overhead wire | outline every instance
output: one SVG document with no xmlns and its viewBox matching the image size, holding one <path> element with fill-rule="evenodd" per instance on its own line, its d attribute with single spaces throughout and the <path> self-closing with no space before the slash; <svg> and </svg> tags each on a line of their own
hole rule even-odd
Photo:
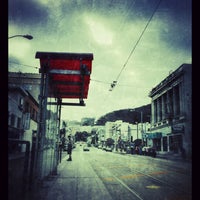
<svg viewBox="0 0 200 200">
<path fill-rule="evenodd" d="M 27 67 L 31 67 L 37 69 L 39 69 L 39 67 L 31 66 L 32 65 L 27 65 L 19 63 L 13 61 L 9 61 L 9 63 L 11 63 L 23 66 Z"/>
<path fill-rule="evenodd" d="M 91 81 L 103 84 L 109 85 L 112 83 L 99 80 L 91 79 L 89 80 Z M 118 86 L 127 87 L 136 87 L 134 85 L 120 84 L 118 84 Z M 145 86 L 145 88 L 146 88 L 146 87 Z"/>
<path fill-rule="evenodd" d="M 146 30 L 151 21 L 159 6 L 162 0 L 159 0 L 155 7 L 155 8 L 152 13 L 143 30 L 135 45 L 133 47 L 130 53 L 125 62 L 116 79 L 116 80 L 111 83 L 110 82 L 110 87 L 109 91 L 112 91 L 113 89 L 116 85 L 116 84 L 119 85 L 117 82 L 119 78 L 120 77 L 122 72 L 125 68 L 127 64 L 135 50 L 140 41 Z M 111 95 L 111 93 L 108 93 L 103 100 L 103 102 L 108 99 Z M 97 81 L 96 79 L 96 82 L 99 82 L 107 84 L 108 83 L 101 81 Z M 103 103 L 102 106 L 106 107 L 105 106 L 105 104 Z M 132 2 L 131 7 L 134 5 Z"/>
<path fill-rule="evenodd" d="M 155 8 L 152 13 L 152 14 L 147 22 L 147 23 L 144 28 L 136 43 L 135 44 L 132 49 L 124 64 L 117 77 L 115 81 L 113 81 L 113 83 L 111 85 L 111 89 L 112 89 L 116 86 L 118 80 L 121 75 L 122 72 L 125 68 L 127 64 L 135 50 L 140 41 L 146 30 L 151 21 L 159 6 L 162 0 L 159 0 Z M 113 90 L 111 90 L 109 90 L 111 91 Z"/>
</svg>

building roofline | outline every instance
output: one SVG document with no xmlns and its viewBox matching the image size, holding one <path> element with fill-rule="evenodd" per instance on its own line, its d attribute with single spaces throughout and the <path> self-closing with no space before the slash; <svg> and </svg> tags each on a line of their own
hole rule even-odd
<svg viewBox="0 0 200 200">
<path fill-rule="evenodd" d="M 14 85 L 10 84 L 9 83 L 8 89 L 11 90 L 18 90 L 24 95 L 28 96 L 28 94 L 26 90 L 19 86 Z"/>
<path fill-rule="evenodd" d="M 190 66 L 193 64 L 187 64 L 185 63 L 183 64 L 176 69 L 176 70 L 172 72 L 164 79 L 158 84 L 150 91 L 148 96 L 151 97 L 159 90 L 164 87 L 170 82 L 181 75 L 182 74 L 184 73 L 184 69 L 186 66 Z"/>
</svg>

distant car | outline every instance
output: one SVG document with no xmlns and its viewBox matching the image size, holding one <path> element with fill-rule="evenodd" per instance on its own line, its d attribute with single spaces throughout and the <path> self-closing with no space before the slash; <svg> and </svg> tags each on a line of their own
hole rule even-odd
<svg viewBox="0 0 200 200">
<path fill-rule="evenodd" d="M 148 153 L 149 156 L 156 157 L 156 152 L 155 148 L 149 148 Z"/>
<path fill-rule="evenodd" d="M 145 145 L 142 149 L 142 154 L 148 156 L 156 157 L 156 152 L 155 148 L 146 146 Z"/>
<path fill-rule="evenodd" d="M 83 151 L 90 151 L 90 147 L 89 149 L 88 145 L 85 144 L 83 147 Z"/>
<path fill-rule="evenodd" d="M 104 145 L 103 144 L 102 150 L 106 150 L 106 146 Z"/>
<path fill-rule="evenodd" d="M 105 151 L 113 152 L 111 151 L 113 150 L 112 147 L 107 146 L 105 149 Z"/>
<path fill-rule="evenodd" d="M 98 145 L 98 149 L 102 149 L 102 145 Z"/>
</svg>

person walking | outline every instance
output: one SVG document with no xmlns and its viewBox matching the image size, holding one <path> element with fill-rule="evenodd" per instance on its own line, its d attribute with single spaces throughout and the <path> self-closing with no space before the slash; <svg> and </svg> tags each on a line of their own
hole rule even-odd
<svg viewBox="0 0 200 200">
<path fill-rule="evenodd" d="M 69 156 L 70 157 L 66 160 L 68 161 L 72 161 L 72 142 L 70 134 L 68 137 L 69 141 L 68 142 L 67 152 Z"/>
</svg>

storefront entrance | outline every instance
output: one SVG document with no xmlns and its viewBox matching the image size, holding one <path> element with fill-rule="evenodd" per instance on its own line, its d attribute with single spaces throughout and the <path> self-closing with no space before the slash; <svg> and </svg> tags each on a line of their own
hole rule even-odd
<svg viewBox="0 0 200 200">
<path fill-rule="evenodd" d="M 180 151 L 181 146 L 182 148 L 182 135 L 180 134 L 176 135 L 169 136 L 169 151 L 171 151 L 175 153 L 179 153 Z"/>
</svg>

